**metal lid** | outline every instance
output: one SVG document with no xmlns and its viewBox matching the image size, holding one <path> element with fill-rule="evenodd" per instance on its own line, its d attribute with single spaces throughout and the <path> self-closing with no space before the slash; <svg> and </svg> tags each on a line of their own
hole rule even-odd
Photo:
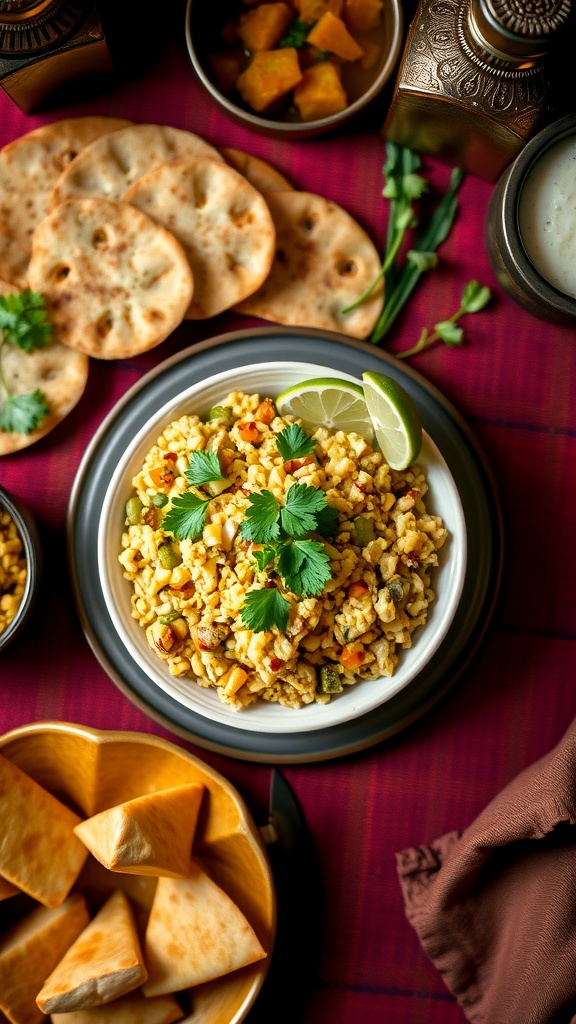
<svg viewBox="0 0 576 1024">
<path fill-rule="evenodd" d="M 550 48 L 559 29 L 565 25 L 571 15 L 572 7 L 572 0 L 541 0 L 537 3 L 526 4 L 525 0 L 472 0 L 471 9 L 472 18 L 476 31 L 484 43 L 492 50 L 502 55 L 517 58 L 532 58 L 545 54 Z"/>
</svg>

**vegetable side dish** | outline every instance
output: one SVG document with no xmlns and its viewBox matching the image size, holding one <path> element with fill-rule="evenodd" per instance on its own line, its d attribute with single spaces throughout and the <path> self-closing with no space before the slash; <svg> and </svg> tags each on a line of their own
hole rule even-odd
<svg viewBox="0 0 576 1024">
<path fill-rule="evenodd" d="M 260 4 L 257 0 L 244 0 L 234 8 L 234 15 L 224 22 L 209 54 L 207 62 L 215 83 L 223 94 L 236 96 L 252 111 L 308 122 L 338 113 L 366 91 L 374 79 L 382 60 L 384 44 L 383 0 L 290 0 Z"/>
<path fill-rule="evenodd" d="M 23 544 L 15 524 L 7 511 L 0 507 L 0 634 L 8 627 L 15 617 L 25 591 L 27 572 L 26 560 L 24 554 Z"/>
<path fill-rule="evenodd" d="M 441 519 L 427 512 L 424 502 L 428 483 L 417 465 L 401 473 L 390 470 L 382 455 L 357 434 L 318 428 L 311 438 L 292 417 L 279 418 L 272 400 L 235 391 L 211 411 L 207 423 L 192 414 L 171 423 L 153 446 L 133 480 L 134 494 L 128 499 L 120 562 L 133 588 L 132 615 L 145 630 L 148 642 L 173 676 L 195 678 L 203 687 L 215 687 L 223 701 L 240 710 L 261 698 L 296 708 L 315 701 L 322 703 L 359 680 L 393 675 L 400 649 L 411 647 L 413 630 L 425 623 L 429 604 L 434 598 L 430 577 L 447 534 Z"/>
</svg>

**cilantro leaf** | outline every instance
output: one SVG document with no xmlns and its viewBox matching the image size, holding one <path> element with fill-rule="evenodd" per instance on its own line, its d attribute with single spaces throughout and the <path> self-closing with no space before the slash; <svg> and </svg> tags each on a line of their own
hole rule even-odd
<svg viewBox="0 0 576 1024">
<path fill-rule="evenodd" d="M 317 522 L 316 513 L 321 511 L 327 504 L 324 492 L 317 488 L 304 484 L 293 484 L 289 489 L 286 496 L 285 504 L 280 513 L 282 528 L 293 537 L 302 537 L 316 528 Z"/>
<path fill-rule="evenodd" d="M 332 536 L 336 531 L 339 521 L 339 514 L 337 509 L 333 506 L 326 502 L 325 506 L 316 513 L 316 527 L 314 532 L 316 532 L 323 536 Z"/>
<path fill-rule="evenodd" d="M 45 347 L 51 340 L 52 326 L 46 319 L 45 303 L 44 297 L 40 294 L 27 289 L 19 293 L 13 293 L 6 295 L 0 295 L 0 330 L 4 338 L 23 350 L 28 351 Z"/>
<path fill-rule="evenodd" d="M 279 41 L 278 46 L 281 48 L 300 48 L 304 45 L 307 36 L 313 26 L 312 24 L 309 25 L 297 17 L 296 17 L 292 23 L 286 35 Z"/>
<path fill-rule="evenodd" d="M 250 506 L 246 511 L 240 527 L 240 534 L 244 539 L 259 543 L 265 543 L 278 538 L 280 533 L 279 524 L 279 507 L 276 497 L 267 489 L 250 497 Z"/>
<path fill-rule="evenodd" d="M 0 427 L 3 431 L 24 434 L 31 434 L 40 424 L 49 411 L 45 396 L 41 390 L 37 389 L 31 392 L 20 395 L 8 395 L 4 402 L 0 420 Z"/>
<path fill-rule="evenodd" d="M 291 424 L 278 434 L 276 438 L 277 447 L 284 461 L 289 461 L 293 459 L 297 459 L 314 453 L 316 443 L 304 430 L 299 424 Z"/>
<path fill-rule="evenodd" d="M 251 553 L 257 564 L 260 571 L 264 571 L 268 566 L 274 563 L 277 556 L 277 546 L 270 544 L 261 547 L 252 549 Z"/>
<path fill-rule="evenodd" d="M 284 578 L 287 588 L 297 596 L 309 596 L 321 593 L 324 586 L 331 577 L 330 560 L 321 543 L 313 540 L 295 540 L 283 546 L 278 557 L 278 570 Z"/>
<path fill-rule="evenodd" d="M 191 454 L 189 460 L 189 466 L 185 472 L 185 476 L 192 485 L 197 486 L 213 481 L 226 479 L 222 472 L 217 452 L 213 450 L 209 451 L 196 451 Z"/>
<path fill-rule="evenodd" d="M 195 540 L 201 536 L 204 526 L 208 507 L 210 499 L 204 500 L 190 491 L 180 496 L 175 497 L 169 510 L 163 520 L 162 525 L 165 530 L 173 533 L 178 540 L 186 539 Z"/>
<path fill-rule="evenodd" d="M 291 605 L 280 593 L 275 587 L 258 589 L 248 592 L 241 610 L 241 619 L 245 626 L 254 632 L 270 631 L 276 625 L 282 632 L 286 631 Z"/>
</svg>

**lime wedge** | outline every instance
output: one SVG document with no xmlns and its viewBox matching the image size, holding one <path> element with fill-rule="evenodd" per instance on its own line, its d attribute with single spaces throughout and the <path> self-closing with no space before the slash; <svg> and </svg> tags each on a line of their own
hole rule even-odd
<svg viewBox="0 0 576 1024">
<path fill-rule="evenodd" d="M 313 430 L 321 426 L 331 429 L 357 433 L 371 443 L 374 438 L 374 428 L 364 397 L 364 391 L 361 385 L 338 378 L 321 377 L 305 381 L 289 388 L 277 397 L 275 403 L 280 416 L 290 415 L 300 419 L 304 427 Z"/>
<path fill-rule="evenodd" d="M 413 463 L 420 453 L 422 441 L 422 427 L 417 410 L 412 399 L 400 384 L 392 378 L 376 372 L 366 371 L 363 375 L 365 401 L 373 423 L 376 440 L 389 466 L 396 470 L 403 470 Z"/>
</svg>

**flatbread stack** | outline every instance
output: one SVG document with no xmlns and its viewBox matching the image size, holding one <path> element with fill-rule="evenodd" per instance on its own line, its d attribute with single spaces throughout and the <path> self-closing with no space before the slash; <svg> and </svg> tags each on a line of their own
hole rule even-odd
<svg viewBox="0 0 576 1024">
<path fill-rule="evenodd" d="M 185 1016 L 176 994 L 227 975 L 266 957 L 267 953 L 241 909 L 211 877 L 192 854 L 199 813 L 206 793 L 203 785 L 193 782 L 149 793 L 101 811 L 85 820 L 0 754 L 0 819 L 4 825 L 0 842 L 0 883 L 5 884 L 4 899 L 19 899 L 27 892 L 37 904 L 23 913 L 0 939 L 0 1018 L 15 1024 L 39 1024 L 48 1017 L 63 1024 L 169 1024 Z M 93 908 L 93 894 L 84 894 L 77 888 L 87 876 L 82 869 L 90 852 L 107 868 L 109 897 Z M 144 919 L 129 894 L 138 875 L 143 883 L 156 882 Z M 125 889 L 122 881 L 127 877 L 132 881 Z"/>
</svg>

